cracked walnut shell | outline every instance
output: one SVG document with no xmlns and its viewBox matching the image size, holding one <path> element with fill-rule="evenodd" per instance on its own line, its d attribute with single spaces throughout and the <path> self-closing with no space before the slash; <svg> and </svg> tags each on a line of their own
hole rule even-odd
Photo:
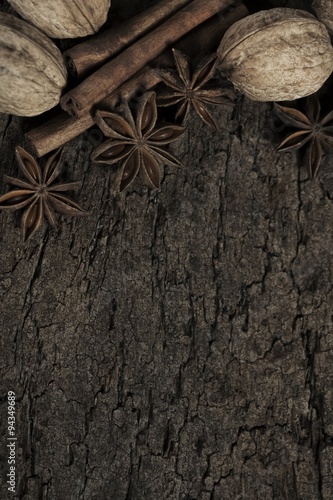
<svg viewBox="0 0 333 500">
<path fill-rule="evenodd" d="M 258 101 L 277 101 L 292 100 L 312 94 L 320 88 L 333 71 L 333 49 L 326 27 L 313 16 L 305 11 L 285 8 L 276 8 L 251 15 L 233 24 L 227 31 L 218 49 L 219 67 L 239 90 L 251 99 Z"/>
<path fill-rule="evenodd" d="M 61 53 L 54 43 L 42 32 L 24 21 L 9 14 L 0 12 L 0 112 L 21 116 L 35 116 L 44 112 L 58 104 L 62 90 L 66 83 L 66 71 Z"/>
<path fill-rule="evenodd" d="M 55 38 L 71 38 L 82 37 L 96 33 L 102 25 L 106 22 L 111 0 L 80 0 L 79 2 L 71 0 L 8 0 L 14 9 L 23 17 L 45 32 L 49 36 Z"/>
</svg>

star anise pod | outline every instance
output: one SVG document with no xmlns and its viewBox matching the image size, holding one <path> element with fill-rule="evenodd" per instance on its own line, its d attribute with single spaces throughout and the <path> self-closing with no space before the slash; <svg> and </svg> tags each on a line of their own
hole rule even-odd
<svg viewBox="0 0 333 500">
<path fill-rule="evenodd" d="M 188 57 L 178 50 L 173 48 L 173 53 L 177 71 L 170 71 L 160 69 L 156 70 L 164 83 L 170 89 L 160 90 L 157 97 L 157 105 L 165 107 L 180 104 L 175 118 L 183 124 L 186 120 L 192 106 L 203 121 L 216 132 L 220 129 L 210 110 L 210 105 L 219 105 L 229 103 L 234 96 L 232 89 L 223 88 L 211 79 L 216 71 L 217 59 L 215 54 L 211 56 L 193 72 Z M 210 80 L 211 82 L 209 86 L 207 85 Z"/>
<path fill-rule="evenodd" d="M 127 102 L 123 103 L 123 116 L 112 112 L 98 110 L 95 115 L 95 121 L 105 136 L 109 138 L 93 151 L 91 158 L 95 163 L 114 164 L 121 160 L 119 190 L 121 191 L 128 187 L 139 174 L 144 183 L 156 190 L 160 187 L 160 172 L 159 163 L 175 166 L 180 166 L 180 162 L 171 154 L 165 150 L 164 146 L 178 139 L 185 132 L 186 128 L 178 125 L 164 123 L 156 126 L 157 117 L 156 94 L 148 91 L 139 101 L 135 120 Z"/>
<path fill-rule="evenodd" d="M 305 107 L 305 113 L 291 107 L 285 107 L 278 104 L 274 104 L 275 110 L 280 119 L 287 125 L 297 129 L 297 130 L 286 137 L 277 148 L 278 151 L 286 151 L 297 150 L 306 144 L 307 148 L 306 154 L 309 177 L 314 178 L 318 171 L 324 151 L 328 152 L 333 151 L 333 110 L 321 118 L 321 108 L 319 100 L 316 94 L 306 98 Z"/>
<path fill-rule="evenodd" d="M 0 197 L 0 209 L 15 210 L 25 208 L 21 221 L 24 242 L 35 234 L 37 230 L 41 227 L 44 215 L 53 229 L 57 224 L 56 212 L 64 215 L 77 216 L 86 215 L 86 212 L 76 203 L 67 196 L 61 193 L 68 191 L 75 190 L 80 186 L 80 182 L 58 183 L 54 183 L 55 179 L 59 176 L 63 168 L 61 161 L 62 152 L 59 148 L 47 161 L 43 170 L 32 156 L 21 147 L 16 147 L 16 157 L 22 173 L 26 180 L 4 176 L 5 182 L 19 188 L 8 192 Z"/>
</svg>

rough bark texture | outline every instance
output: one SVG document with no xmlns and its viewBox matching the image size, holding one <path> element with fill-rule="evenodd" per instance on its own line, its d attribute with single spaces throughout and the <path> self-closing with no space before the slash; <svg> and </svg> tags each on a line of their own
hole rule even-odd
<svg viewBox="0 0 333 500">
<path fill-rule="evenodd" d="M 162 190 L 156 194 L 137 184 L 129 193 L 116 197 L 110 193 L 109 167 L 94 166 L 88 161 L 96 136 L 90 132 L 69 144 L 66 150 L 67 179 L 84 179 L 78 201 L 91 212 L 89 219 L 62 219 L 58 231 L 50 231 L 46 228 L 27 245 L 21 244 L 20 215 L 1 212 L 0 292 L 2 301 L 1 328 L 1 498 L 39 499 L 130 500 L 180 499 L 185 500 L 333 499 L 333 356 L 332 315 L 333 181 L 332 158 L 324 161 L 317 179 L 309 182 L 305 167 L 298 168 L 296 155 L 274 153 L 277 138 L 270 104 L 253 102 L 241 97 L 234 108 L 216 111 L 222 132 L 215 136 L 193 114 L 187 134 L 171 150 L 182 159 L 183 169 L 165 168 Z M 16 117 L 0 116 L 1 174 L 17 175 L 13 146 L 23 143 L 24 121 Z M 7 392 L 13 390 L 17 397 L 17 494 L 7 492 Z"/>
</svg>

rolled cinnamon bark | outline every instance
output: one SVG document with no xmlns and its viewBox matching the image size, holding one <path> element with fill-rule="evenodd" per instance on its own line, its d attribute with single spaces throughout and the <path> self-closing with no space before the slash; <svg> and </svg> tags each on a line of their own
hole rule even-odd
<svg viewBox="0 0 333 500">
<path fill-rule="evenodd" d="M 69 72 L 76 77 L 81 77 L 90 73 L 107 60 L 117 55 L 123 50 L 163 22 L 172 15 L 180 10 L 193 0 L 160 0 L 160 2 L 121 24 L 110 28 L 79 44 L 71 48 L 64 52 L 64 59 Z"/>
<path fill-rule="evenodd" d="M 91 113 L 87 113 L 79 118 L 69 116 L 68 113 L 61 111 L 58 115 L 50 120 L 26 133 L 25 136 L 34 154 L 41 157 L 61 146 L 83 133 L 95 124 Z M 106 109 L 112 109 L 120 99 L 130 99 L 136 94 L 139 89 L 145 90 L 151 89 L 160 82 L 160 77 L 154 73 L 152 67 L 147 66 L 135 75 L 119 88 L 100 103 L 98 107 Z"/>
<path fill-rule="evenodd" d="M 70 117 L 67 113 L 62 112 L 54 118 L 30 131 L 25 135 L 35 155 L 40 157 L 59 147 L 83 133 L 95 124 L 90 112 L 78 119 Z M 224 15 L 216 15 L 185 36 L 175 44 L 176 48 L 191 57 L 199 59 L 205 54 L 215 51 L 225 32 L 232 24 L 248 15 L 248 9 L 242 4 L 235 8 L 231 8 Z M 155 67 L 174 65 L 171 50 L 167 50 L 142 70 L 132 77 L 118 89 L 98 104 L 98 108 L 111 109 L 122 99 L 130 99 L 140 90 L 150 90 L 159 83 L 160 78 L 154 70 Z"/>
<path fill-rule="evenodd" d="M 217 13 L 231 5 L 238 3 L 238 0 L 194 0 L 193 2 L 174 15 L 168 20 L 135 43 L 90 76 L 75 88 L 71 90 L 61 98 L 60 104 L 63 109 L 73 116 L 80 117 L 89 112 L 92 107 L 118 88 L 122 84 L 167 48 L 187 33 Z"/>
</svg>

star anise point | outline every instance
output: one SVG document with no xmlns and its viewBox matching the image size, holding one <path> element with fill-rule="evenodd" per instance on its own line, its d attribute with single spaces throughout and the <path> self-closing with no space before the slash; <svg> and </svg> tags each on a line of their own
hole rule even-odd
<svg viewBox="0 0 333 500">
<path fill-rule="evenodd" d="M 156 96 L 155 92 L 146 92 L 139 101 L 135 120 L 127 101 L 123 105 L 123 116 L 109 112 L 98 113 L 96 122 L 103 132 L 107 139 L 92 152 L 91 158 L 95 163 L 114 164 L 120 161 L 119 179 L 117 183 L 117 188 L 120 192 L 129 187 L 138 175 L 147 186 L 153 189 L 159 189 L 161 180 L 159 164 L 180 165 L 177 159 L 170 153 L 166 151 L 165 146 L 176 140 L 185 132 L 186 128 L 179 125 L 164 123 L 156 126 L 157 116 Z"/>
<path fill-rule="evenodd" d="M 157 99 L 158 106 L 165 107 L 173 105 L 179 106 L 176 116 L 180 123 L 185 123 L 192 107 L 203 121 L 206 124 L 216 133 L 219 129 L 217 123 L 211 111 L 210 106 L 214 104 L 223 104 L 230 103 L 232 99 L 230 90 L 226 89 L 215 83 L 208 86 L 208 82 L 211 82 L 216 69 L 217 61 L 216 53 L 211 55 L 199 65 L 193 73 L 189 58 L 177 49 L 173 49 L 173 54 L 177 71 L 171 70 L 157 70 L 160 77 L 167 89 L 160 89 Z"/>
<path fill-rule="evenodd" d="M 76 182 L 60 183 L 53 182 L 60 174 L 63 168 L 61 163 L 62 153 L 61 149 L 56 150 L 48 159 L 43 169 L 31 155 L 21 147 L 17 146 L 15 152 L 22 173 L 25 179 L 4 176 L 5 182 L 18 188 L 9 191 L 0 197 L 0 209 L 14 210 L 25 209 L 21 221 L 23 237 L 24 242 L 30 239 L 38 230 L 41 226 L 45 216 L 52 228 L 57 225 L 56 212 L 64 215 L 77 216 L 83 216 L 88 214 L 78 204 L 62 193 L 77 189 L 80 183 Z"/>
<path fill-rule="evenodd" d="M 323 150 L 328 151 L 333 149 L 333 110 L 320 119 L 321 108 L 317 93 L 306 98 L 305 105 L 305 111 L 303 112 L 295 108 L 289 107 L 274 103 L 274 110 L 282 122 L 296 130 L 285 137 L 282 141 L 275 149 L 280 152 L 297 150 L 305 146 L 307 147 L 306 152 L 309 179 L 313 179 L 317 175 L 323 155 Z"/>
</svg>

